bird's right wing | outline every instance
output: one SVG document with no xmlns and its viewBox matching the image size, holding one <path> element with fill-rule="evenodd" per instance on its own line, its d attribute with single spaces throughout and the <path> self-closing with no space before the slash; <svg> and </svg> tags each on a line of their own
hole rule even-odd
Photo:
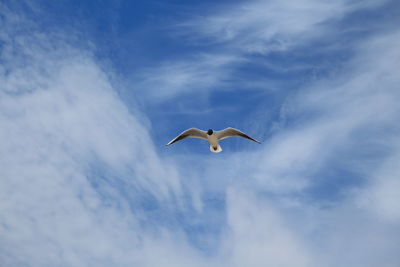
<svg viewBox="0 0 400 267">
<path fill-rule="evenodd" d="M 185 138 L 198 138 L 207 139 L 207 134 L 206 132 L 196 128 L 191 128 L 183 132 L 179 135 L 173 139 L 167 144 L 166 144 L 167 146 L 172 144 L 177 141 L 181 140 Z"/>
<path fill-rule="evenodd" d="M 258 143 L 262 143 L 261 142 L 251 137 L 237 129 L 233 128 L 226 128 L 226 129 L 219 131 L 216 132 L 216 135 L 219 140 L 221 140 L 229 137 L 238 136 L 243 137 Z"/>
</svg>

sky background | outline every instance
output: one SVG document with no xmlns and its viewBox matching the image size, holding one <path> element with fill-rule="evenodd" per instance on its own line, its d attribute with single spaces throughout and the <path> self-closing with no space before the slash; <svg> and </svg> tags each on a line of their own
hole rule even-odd
<svg viewBox="0 0 400 267">
<path fill-rule="evenodd" d="M 400 261 L 400 2 L 387 0 L 359 0 L 173 1 L 1 1 L 0 9 L 0 266 L 248 266 L 305 266 L 398 267 Z M 263 142 L 259 145 L 242 138 L 231 138 L 221 142 L 223 153 L 210 153 L 208 143 L 199 139 L 187 139 L 168 147 L 163 145 L 189 127 L 218 130 L 234 126 Z"/>
</svg>

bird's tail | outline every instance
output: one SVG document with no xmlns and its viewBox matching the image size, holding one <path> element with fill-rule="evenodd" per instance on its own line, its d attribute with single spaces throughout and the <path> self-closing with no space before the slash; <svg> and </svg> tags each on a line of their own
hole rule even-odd
<svg viewBox="0 0 400 267">
<path fill-rule="evenodd" d="M 210 146 L 210 151 L 214 153 L 218 153 L 222 151 L 222 149 L 220 145 L 218 143 L 218 145 L 215 150 L 214 148 L 216 148 L 211 145 Z"/>
</svg>

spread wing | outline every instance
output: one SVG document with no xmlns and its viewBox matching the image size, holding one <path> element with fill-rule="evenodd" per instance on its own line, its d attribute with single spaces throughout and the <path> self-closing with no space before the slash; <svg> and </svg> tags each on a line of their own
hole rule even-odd
<svg viewBox="0 0 400 267">
<path fill-rule="evenodd" d="M 226 129 L 219 131 L 218 131 L 215 133 L 217 138 L 220 140 L 230 137 L 238 136 L 243 137 L 258 143 L 262 143 L 261 142 L 251 137 L 237 129 L 233 128 L 226 128 Z"/>
<path fill-rule="evenodd" d="M 167 144 L 166 144 L 167 146 L 172 144 L 177 141 L 181 140 L 185 138 L 198 138 L 207 139 L 207 133 L 204 131 L 200 130 L 196 128 L 191 128 L 183 132 L 179 135 L 173 139 Z"/>
</svg>

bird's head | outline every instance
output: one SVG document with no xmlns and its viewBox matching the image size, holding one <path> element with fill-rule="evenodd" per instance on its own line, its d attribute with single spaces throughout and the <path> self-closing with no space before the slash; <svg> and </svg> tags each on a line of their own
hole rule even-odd
<svg viewBox="0 0 400 267">
<path fill-rule="evenodd" d="M 213 134 L 213 130 L 211 129 L 210 128 L 207 132 L 208 135 L 212 135 Z"/>
</svg>

